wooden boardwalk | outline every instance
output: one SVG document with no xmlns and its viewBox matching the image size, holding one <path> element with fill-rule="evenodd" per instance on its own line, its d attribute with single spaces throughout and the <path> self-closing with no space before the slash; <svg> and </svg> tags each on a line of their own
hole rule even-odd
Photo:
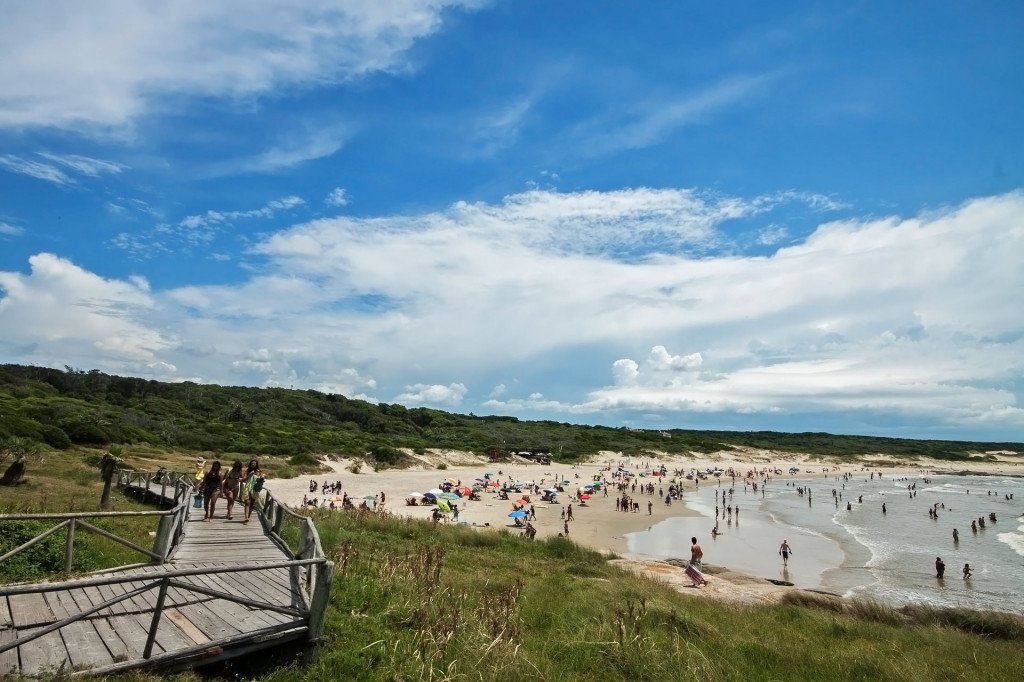
<svg viewBox="0 0 1024 682">
<path fill-rule="evenodd" d="M 180 490 L 176 506 L 163 516 L 154 549 L 157 558 L 152 565 L 128 567 L 63 582 L 0 586 L 0 677 L 16 673 L 32 676 L 62 668 L 76 674 L 103 674 L 138 668 L 178 669 L 208 663 L 299 640 L 307 643 L 313 652 L 319 641 L 334 566 L 324 558 L 313 523 L 287 510 L 267 493 L 258 519 L 256 513 L 249 524 L 242 523 L 241 505 L 236 504 L 234 521 L 225 519 L 223 504 L 216 519 L 204 523 L 202 509 L 191 506 L 191 496 Z M 299 524 L 303 549 L 293 554 L 278 535 L 285 520 Z M 123 486 L 160 496 L 167 488 L 132 475 L 122 476 Z"/>
</svg>

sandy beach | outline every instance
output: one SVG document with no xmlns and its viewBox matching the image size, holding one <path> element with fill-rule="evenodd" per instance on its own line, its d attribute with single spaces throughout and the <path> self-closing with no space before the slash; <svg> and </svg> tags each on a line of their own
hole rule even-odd
<svg viewBox="0 0 1024 682">
<path fill-rule="evenodd" d="M 471 486 L 486 474 L 500 482 L 533 482 L 545 490 L 557 481 L 570 481 L 556 503 L 541 502 L 538 494 L 528 497 L 537 515 L 532 523 L 540 538 L 565 534 L 563 514 L 571 504 L 574 519 L 568 523 L 570 538 L 593 549 L 625 558 L 615 560 L 624 568 L 648 574 L 691 593 L 743 602 L 763 602 L 778 599 L 788 588 L 716 563 L 709 557 L 711 582 L 705 588 L 692 589 L 681 568 L 670 563 L 628 556 L 627 534 L 645 530 L 665 519 L 701 515 L 686 505 L 686 492 L 701 487 L 718 486 L 718 478 L 696 481 L 674 476 L 676 471 L 732 470 L 741 489 L 746 473 L 769 471 L 777 483 L 833 477 L 851 472 L 882 471 L 887 478 L 920 473 L 955 473 L 966 470 L 983 474 L 1024 475 L 1024 458 L 1008 453 L 996 455 L 999 461 L 951 462 L 924 460 L 909 464 L 882 456 L 861 458 L 853 462 L 753 450 L 745 452 L 730 451 L 695 458 L 666 456 L 624 457 L 616 453 L 601 453 L 585 463 L 541 465 L 524 461 L 489 463 L 486 458 L 459 451 L 433 451 L 415 457 L 420 463 L 410 468 L 375 471 L 363 461 L 325 460 L 331 472 L 292 479 L 269 479 L 266 485 L 280 501 L 299 508 L 305 498 L 323 500 L 332 493 L 310 492 L 310 482 L 341 482 L 340 495 L 346 493 L 358 504 L 368 497 L 383 497 L 387 512 L 425 520 L 431 517 L 433 505 L 407 506 L 405 501 L 413 493 L 424 493 L 450 480 Z M 508 516 L 518 496 L 511 492 L 508 500 L 499 499 L 496 487 L 488 487 L 479 500 L 459 499 L 459 522 L 486 532 L 504 528 L 517 533 L 521 531 Z M 595 494 L 583 504 L 572 495 L 596 479 L 608 479 L 619 466 L 633 475 L 637 491 L 627 493 L 641 506 L 638 512 L 616 511 L 617 492 L 613 485 Z M 665 492 L 673 477 L 684 486 L 683 500 L 665 504 Z M 640 485 L 654 483 L 654 495 L 640 493 Z M 669 470 L 666 478 L 650 475 L 663 465 Z M 733 480 L 727 472 L 721 479 L 726 489 Z M 791 475 L 790 467 L 798 467 L 800 471 Z M 749 480 L 761 481 L 760 474 Z M 356 463 L 360 473 L 352 472 Z M 451 514 L 444 521 L 453 522 Z"/>
</svg>

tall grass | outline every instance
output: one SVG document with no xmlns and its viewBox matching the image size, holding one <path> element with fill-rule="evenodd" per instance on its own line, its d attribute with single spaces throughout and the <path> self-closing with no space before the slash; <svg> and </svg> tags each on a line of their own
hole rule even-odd
<svg viewBox="0 0 1024 682">
<path fill-rule="evenodd" d="M 324 546 L 338 569 L 325 629 L 329 641 L 315 666 L 282 668 L 264 673 L 265 680 L 606 680 L 740 680 L 757 679 L 804 680 L 947 679 L 970 675 L 979 679 L 1011 679 L 1024 663 L 1023 639 L 1008 628 L 995 635 L 994 621 L 978 615 L 974 630 L 961 626 L 971 620 L 965 615 L 899 612 L 869 602 L 835 603 L 818 594 L 777 606 L 736 606 L 680 594 L 655 581 L 619 571 L 598 554 L 561 537 L 531 543 L 520 536 L 368 514 L 313 511 Z"/>
</svg>

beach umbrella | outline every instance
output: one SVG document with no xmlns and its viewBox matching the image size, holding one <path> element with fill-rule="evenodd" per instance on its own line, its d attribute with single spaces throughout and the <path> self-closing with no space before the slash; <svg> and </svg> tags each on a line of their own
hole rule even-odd
<svg viewBox="0 0 1024 682">
<path fill-rule="evenodd" d="M 510 513 L 508 515 L 509 518 L 523 518 L 527 516 L 527 512 L 521 510 L 517 510 Z"/>
<path fill-rule="evenodd" d="M 529 501 L 524 499 L 518 499 L 520 500 L 516 500 L 514 504 L 521 505 L 529 504 Z"/>
<path fill-rule="evenodd" d="M 462 496 L 468 496 L 472 492 L 470 488 L 466 486 L 462 486 L 454 489 L 455 493 L 461 493 Z"/>
<path fill-rule="evenodd" d="M 583 494 L 578 497 L 583 500 L 590 499 L 592 496 L 588 494 Z"/>
<path fill-rule="evenodd" d="M 545 492 L 553 493 L 557 493 L 559 491 L 555 488 L 548 488 L 550 489 L 545 489 Z"/>
<path fill-rule="evenodd" d="M 457 479 L 449 478 L 445 480 L 453 485 L 457 485 L 458 484 L 458 480 Z"/>
<path fill-rule="evenodd" d="M 428 493 L 437 496 L 442 495 L 443 491 L 437 488 L 429 490 Z"/>
<path fill-rule="evenodd" d="M 496 481 L 492 481 L 489 485 L 494 487 L 498 487 L 499 485 L 500 484 Z"/>
<path fill-rule="evenodd" d="M 329 498 L 328 497 L 328 501 L 338 502 L 342 502 L 345 498 L 342 496 L 335 495 Z"/>
<path fill-rule="evenodd" d="M 408 494 L 411 497 L 423 497 L 423 494 L 418 492 L 412 492 Z"/>
<path fill-rule="evenodd" d="M 454 493 L 444 493 L 438 497 L 443 500 L 456 500 L 460 499 L 460 496 Z"/>
</svg>

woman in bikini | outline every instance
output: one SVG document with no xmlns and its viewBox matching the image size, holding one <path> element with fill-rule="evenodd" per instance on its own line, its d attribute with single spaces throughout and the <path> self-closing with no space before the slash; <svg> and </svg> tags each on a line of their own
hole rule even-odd
<svg viewBox="0 0 1024 682">
<path fill-rule="evenodd" d="M 202 479 L 202 489 L 204 497 L 204 506 L 205 512 L 204 521 L 208 521 L 213 518 L 216 501 L 220 494 L 222 479 L 220 460 L 216 460 L 212 463 L 210 471 L 205 474 Z"/>
<path fill-rule="evenodd" d="M 258 498 L 259 492 L 262 488 L 263 476 L 256 459 L 252 459 L 248 464 L 243 480 L 242 489 L 242 500 L 244 507 L 244 523 L 249 523 L 253 508 Z"/>
<path fill-rule="evenodd" d="M 237 460 L 233 464 L 231 469 L 223 481 L 221 489 L 221 493 L 227 502 L 227 519 L 232 521 L 232 511 L 238 489 L 243 477 L 242 470 L 242 463 Z"/>
</svg>

